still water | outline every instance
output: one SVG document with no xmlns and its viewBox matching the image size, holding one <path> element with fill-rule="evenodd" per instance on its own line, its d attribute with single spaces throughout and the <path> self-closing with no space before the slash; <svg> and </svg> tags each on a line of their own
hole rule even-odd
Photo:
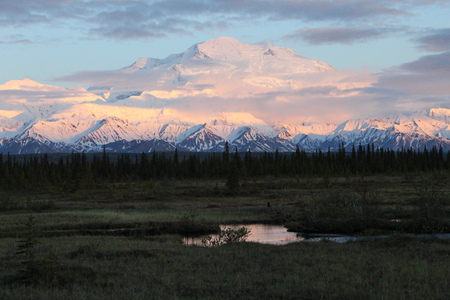
<svg viewBox="0 0 450 300">
<path fill-rule="evenodd" d="M 282 226 L 278 226 L 261 224 L 249 224 L 244 225 L 221 225 L 220 227 L 222 231 L 226 228 L 238 229 L 242 227 L 245 227 L 251 231 L 251 232 L 246 241 L 251 242 L 256 242 L 266 244 L 282 245 L 294 242 L 301 241 L 303 237 L 293 232 L 288 232 L 286 228 Z M 197 236 L 193 237 L 184 237 L 183 240 L 184 244 L 189 245 L 202 245 L 202 239 L 204 236 Z M 210 235 L 215 238 L 219 235 L 214 234 Z"/>
<path fill-rule="evenodd" d="M 389 237 L 387 235 L 367 236 L 350 236 L 334 234 L 307 234 L 292 232 L 288 232 L 286 228 L 282 226 L 259 224 L 245 225 L 221 225 L 221 230 L 228 228 L 239 229 L 237 228 L 245 227 L 252 232 L 246 240 L 247 242 L 255 242 L 264 244 L 283 245 L 295 242 L 310 242 L 329 241 L 339 243 L 345 243 L 351 241 L 358 241 L 370 239 L 383 238 Z M 182 242 L 186 245 L 202 245 L 202 238 L 205 236 L 198 236 L 194 237 L 184 237 Z M 437 238 L 450 239 L 450 234 L 412 234 L 409 236 L 428 238 Z M 218 235 L 210 235 L 215 239 Z"/>
</svg>

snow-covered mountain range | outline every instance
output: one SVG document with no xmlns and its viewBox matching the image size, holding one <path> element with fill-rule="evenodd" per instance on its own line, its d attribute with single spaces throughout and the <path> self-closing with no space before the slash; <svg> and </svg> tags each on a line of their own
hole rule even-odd
<svg viewBox="0 0 450 300">
<path fill-rule="evenodd" d="M 396 114 L 382 117 L 350 120 L 337 124 L 299 121 L 289 123 L 266 121 L 241 108 L 234 110 L 229 108 L 225 111 L 205 111 L 197 104 L 202 102 L 206 106 L 219 95 L 223 99 L 229 97 L 237 98 L 256 93 L 261 90 L 268 91 L 294 89 L 306 85 L 297 78 L 302 74 L 315 74 L 321 76 L 336 71 L 328 64 L 302 57 L 290 49 L 278 47 L 269 44 L 249 45 L 230 38 L 219 38 L 192 46 L 183 53 L 169 56 L 165 59 L 141 58 L 129 67 L 116 71 L 120 75 L 131 76 L 138 84 L 134 86 L 94 86 L 88 89 L 74 87 L 69 89 L 41 84 L 29 79 L 13 80 L 0 86 L 0 152 L 13 154 L 30 153 L 84 151 L 88 152 L 101 151 L 103 147 L 112 152 L 140 152 L 181 150 L 190 151 L 223 151 L 227 140 L 231 149 L 236 148 L 240 151 L 294 151 L 297 146 L 308 151 L 319 149 L 337 150 L 342 143 L 349 149 L 354 144 L 373 144 L 377 147 L 394 149 L 407 148 L 421 149 L 442 146 L 445 150 L 450 151 L 450 109 L 435 108 L 409 115 Z M 190 106 L 188 100 L 191 95 L 204 100 Z"/>
</svg>

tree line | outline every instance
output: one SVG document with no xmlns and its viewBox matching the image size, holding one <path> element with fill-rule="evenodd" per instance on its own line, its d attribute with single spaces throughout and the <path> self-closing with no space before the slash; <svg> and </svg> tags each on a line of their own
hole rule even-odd
<svg viewBox="0 0 450 300">
<path fill-rule="evenodd" d="M 450 171 L 450 152 L 444 153 L 443 149 L 434 147 L 430 151 L 426 148 L 421 151 L 411 149 L 393 150 L 378 148 L 371 145 L 353 147 L 351 151 L 346 151 L 344 145 L 340 146 L 338 152 L 316 150 L 311 154 L 297 148 L 293 153 L 267 152 L 259 153 L 230 151 L 227 143 L 224 152 L 207 154 L 195 153 L 187 153 L 181 154 L 176 150 L 170 153 L 158 152 L 135 154 L 114 154 L 105 152 L 88 156 L 84 153 L 73 153 L 65 158 L 61 156 L 58 161 L 49 160 L 48 154 L 20 157 L 0 154 L 0 189 L 11 189 L 58 187 L 78 188 L 82 186 L 108 182 L 122 182 L 169 178 L 182 179 L 227 179 L 232 182 L 242 178 L 255 178 L 268 176 L 281 177 L 310 176 L 338 176 L 384 174 L 398 174 L 443 171 Z"/>
</svg>

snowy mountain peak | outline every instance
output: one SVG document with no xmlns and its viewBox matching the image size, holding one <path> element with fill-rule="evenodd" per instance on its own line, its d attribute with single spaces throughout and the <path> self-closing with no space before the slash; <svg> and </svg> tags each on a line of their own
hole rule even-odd
<svg viewBox="0 0 450 300">
<path fill-rule="evenodd" d="M 128 69 L 132 69 L 129 71 L 134 70 L 132 71 L 139 70 L 145 68 L 149 59 L 148 57 L 143 57 L 139 59 L 135 62 L 135 63 L 131 65 Z"/>
<path fill-rule="evenodd" d="M 431 108 L 429 114 L 430 117 L 437 120 L 448 123 L 450 123 L 450 109 L 442 108 Z"/>
<path fill-rule="evenodd" d="M 210 47 L 215 48 L 213 47 L 222 48 L 238 48 L 245 44 L 233 38 L 229 37 L 217 37 L 219 38 L 212 39 L 202 43 L 198 44 L 201 45 L 205 47 Z"/>
<path fill-rule="evenodd" d="M 195 44 L 182 53 L 177 54 L 173 54 L 164 59 L 160 59 L 144 57 L 139 59 L 132 65 L 124 69 L 124 72 L 129 73 L 138 71 L 159 72 L 166 70 L 179 73 L 181 72 L 186 75 L 219 73 L 220 74 L 232 70 L 238 70 L 242 72 L 258 73 L 262 73 L 266 75 L 276 76 L 276 72 L 284 71 L 281 74 L 294 74 L 312 72 L 335 71 L 330 65 L 316 60 L 312 60 L 301 56 L 291 49 L 275 46 L 269 43 L 257 44 L 248 44 L 229 37 L 218 38 Z"/>
<path fill-rule="evenodd" d="M 343 142 L 347 148 L 360 144 L 373 144 L 377 147 L 396 149 L 412 147 L 418 149 L 442 146 L 446 150 L 450 150 L 450 108 L 435 108 L 412 114 L 366 119 L 352 119 L 338 124 L 320 123 L 305 123 L 302 119 L 277 120 L 269 109 L 281 116 L 291 107 L 290 115 L 294 115 L 305 107 L 308 112 L 308 102 L 302 98 L 303 93 L 313 87 L 312 92 L 322 92 L 321 78 L 340 77 L 329 64 L 303 57 L 291 49 L 278 47 L 269 43 L 259 44 L 246 44 L 231 38 L 223 37 L 194 45 L 182 53 L 171 55 L 164 59 L 142 57 L 130 66 L 114 73 L 119 78 L 124 74 L 125 81 L 117 80 L 115 84 L 101 81 L 87 91 L 80 87 L 65 88 L 37 83 L 31 79 L 13 80 L 0 86 L 0 152 L 9 152 L 14 146 L 17 154 L 31 151 L 101 151 L 104 144 L 109 151 L 149 151 L 156 148 L 169 151 L 177 148 L 184 151 L 223 151 L 227 140 L 231 148 L 240 151 L 294 151 L 296 146 L 309 151 L 332 149 L 336 152 Z M 299 106 L 283 106 L 293 99 L 299 100 Z M 26 140 L 37 147 L 18 148 Z M 291 94 L 298 98 L 284 98 L 284 94 Z M 343 89 L 350 88 L 344 84 Z"/>
<path fill-rule="evenodd" d="M 196 45 L 199 51 L 205 54 L 212 59 L 217 60 L 237 60 L 245 54 L 245 50 L 249 48 L 247 44 L 242 43 L 232 38 L 224 37 L 213 39 Z"/>
<path fill-rule="evenodd" d="M 0 85 L 0 90 L 35 90 L 35 89 L 44 87 L 47 85 L 41 84 L 28 78 L 25 78 L 21 80 L 13 80 L 9 81 L 2 85 Z"/>
<path fill-rule="evenodd" d="M 282 63 L 283 67 L 288 67 L 288 65 L 283 65 L 283 61 L 287 60 L 300 67 L 296 69 L 297 73 L 302 72 L 333 71 L 334 69 L 328 64 L 314 60 L 309 59 L 301 56 L 291 49 L 275 46 L 269 43 L 255 44 L 247 44 L 232 38 L 226 37 L 222 37 L 214 39 L 198 44 L 194 45 L 202 55 L 206 58 L 218 61 L 230 63 L 249 63 L 250 66 L 260 65 L 266 67 L 270 67 L 273 69 L 279 69 L 274 65 Z M 289 70 L 293 70 L 291 67 Z"/>
</svg>

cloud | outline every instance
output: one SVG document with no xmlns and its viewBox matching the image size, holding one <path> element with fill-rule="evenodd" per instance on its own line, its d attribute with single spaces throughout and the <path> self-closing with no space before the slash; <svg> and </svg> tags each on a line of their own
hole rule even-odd
<svg viewBox="0 0 450 300">
<path fill-rule="evenodd" d="M 408 71 L 413 73 L 430 74 L 435 74 L 439 76 L 446 75 L 450 75 L 450 51 L 438 54 L 424 56 L 415 61 L 401 65 L 399 68 L 402 70 Z"/>
<path fill-rule="evenodd" d="M 218 1 L 192 0 L 188 2 L 181 0 L 174 0 L 170 1 L 160 1 L 155 6 L 162 12 L 169 12 L 179 14 L 200 15 L 206 13 L 217 15 L 231 15 L 235 14 L 240 15 L 245 15 L 252 18 L 265 17 L 274 20 L 283 20 L 290 19 L 312 21 L 335 20 L 363 19 L 370 18 L 380 15 L 402 15 L 406 12 L 392 6 L 391 2 L 387 1 L 367 1 L 363 0 L 359 1 L 348 0 L 338 1 L 323 0 L 319 1 L 311 1 L 303 0 L 297 1 L 275 0 L 260 1 L 258 0 L 240 0 Z"/>
<path fill-rule="evenodd" d="M 21 110 L 25 109 L 24 105 L 55 104 L 70 104 L 84 102 L 89 102 L 97 100 L 98 96 L 88 92 L 80 87 L 73 87 L 68 89 L 60 87 L 40 84 L 29 79 L 24 79 L 22 80 L 12 80 L 0 86 L 0 109 L 14 109 Z"/>
<path fill-rule="evenodd" d="M 112 2 L 105 8 L 93 17 L 88 20 L 93 26 L 88 32 L 93 35 L 113 39 L 122 39 L 126 40 L 144 38 L 158 38 L 165 37 L 167 33 L 181 33 L 185 32 L 180 25 L 181 21 L 172 19 L 167 17 L 156 10 L 148 3 L 135 1 L 135 2 L 122 3 Z"/>
<path fill-rule="evenodd" d="M 330 44 L 340 44 L 349 45 L 357 42 L 364 41 L 375 38 L 379 38 L 396 31 L 396 29 L 380 28 L 353 28 L 336 27 L 332 28 L 319 28 L 301 29 L 283 37 L 289 39 L 296 40 L 300 39 L 306 41 L 311 45 Z"/>
<path fill-rule="evenodd" d="M 170 0 L 153 1 L 149 0 L 133 1 L 113 1 L 95 0 L 77 1 L 63 0 L 59 1 L 49 0 L 2 0 L 0 4 L 0 26 L 7 27 L 20 27 L 41 24 L 68 26 L 85 29 L 85 34 L 108 39 L 130 40 L 129 39 L 161 38 L 171 34 L 187 34 L 193 30 L 206 30 L 217 29 L 221 30 L 230 26 L 240 27 L 244 24 L 254 24 L 259 21 L 264 22 L 275 22 L 293 20 L 303 22 L 325 22 L 353 24 L 372 24 L 376 21 L 409 16 L 411 9 L 425 5 L 445 5 L 445 1 L 435 1 L 413 0 L 398 1 L 382 0 L 377 1 L 365 0 L 344 0 L 340 1 L 324 0 L 313 1 L 307 0 L 292 1 L 288 0 L 230 0 L 224 1 L 194 0 L 190 1 L 180 0 Z M 343 36 L 339 39 L 345 43 L 361 39 L 364 29 L 352 33 L 346 30 L 347 37 Z M 365 33 L 373 37 L 383 33 L 367 29 Z M 341 31 L 342 36 L 346 32 Z"/>
<path fill-rule="evenodd" d="M 369 88 L 364 88 L 365 93 L 375 92 L 373 96 L 379 99 L 384 99 L 384 103 L 389 103 L 394 111 L 405 112 L 410 112 L 437 107 L 448 107 L 450 104 L 450 87 L 448 79 L 450 76 L 450 51 L 443 53 L 423 56 L 414 61 L 400 65 L 396 67 L 387 69 L 377 75 L 379 79 Z"/>
<path fill-rule="evenodd" d="M 26 5 L 28 1 L 23 1 L 5 0 L 0 2 L 0 24 L 2 27 L 11 26 L 24 26 L 32 24 L 49 22 L 46 16 L 32 11 Z"/>
<path fill-rule="evenodd" d="M 14 45 L 19 44 L 33 44 L 33 42 L 27 39 L 19 39 L 15 40 L 10 40 L 4 41 L 0 41 L 0 44 Z"/>
<path fill-rule="evenodd" d="M 445 28 L 443 29 L 435 30 L 428 34 L 421 37 L 415 40 L 419 43 L 418 48 L 425 51 L 432 52 L 439 52 L 450 51 L 450 28 Z"/>
<path fill-rule="evenodd" d="M 218 112 L 249 112 L 255 116 L 269 122 L 280 121 L 284 123 L 315 122 L 339 123 L 348 119 L 383 116 L 399 112 L 407 113 L 434 107 L 448 107 L 450 103 L 450 88 L 448 84 L 449 53 L 434 55 L 427 55 L 415 61 L 392 68 L 378 74 L 372 74 L 367 71 L 334 71 L 309 74 L 297 74 L 294 78 L 290 78 L 292 84 L 288 87 L 284 86 L 264 87 L 253 85 L 254 81 L 245 81 L 242 77 L 230 78 L 209 76 L 205 78 L 190 77 L 190 83 L 183 85 L 176 85 L 170 79 L 163 85 L 157 80 L 162 75 L 142 72 L 128 73 L 119 71 L 81 72 L 62 79 L 73 81 L 81 81 L 87 84 L 110 86 L 115 86 L 114 92 L 145 90 L 151 95 L 162 94 L 171 94 L 165 101 L 168 107 L 179 111 L 195 120 L 210 117 Z M 17 91 L 2 91 L 3 99 L 24 98 L 42 101 L 69 101 L 72 91 L 64 90 L 66 99 L 59 99 L 59 91 L 52 93 L 39 93 L 35 91 L 19 95 Z M 435 67 L 433 62 L 447 66 L 447 71 L 443 67 L 440 73 L 434 74 Z M 79 97 L 84 93 L 81 89 Z"/>
<path fill-rule="evenodd" d="M 51 0 L 35 0 L 31 1 L 25 0 L 2 0 L 0 3 L 0 25 L 3 27 L 7 27 L 11 26 L 15 27 L 32 26 L 38 24 L 54 24 L 56 20 L 67 19 L 79 19 L 84 17 L 87 12 L 85 5 L 89 5 L 89 2 L 64 0 L 57 1 Z"/>
<path fill-rule="evenodd" d="M 408 94 L 433 95 L 450 95 L 450 87 L 449 83 L 450 73 L 450 51 L 441 53 L 423 56 L 416 60 L 386 70 L 379 75 L 377 86 L 380 87 L 391 89 L 401 90 Z"/>
<path fill-rule="evenodd" d="M 357 71 L 333 71 L 313 73 L 301 73 L 286 77 L 266 78 L 256 77 L 238 73 L 228 76 L 221 74 L 204 76 L 186 75 L 187 84 L 177 85 L 165 74 L 148 72 L 127 73 L 119 71 L 83 72 L 59 79 L 101 86 L 114 86 L 114 92 L 131 90 L 146 91 L 152 95 L 166 99 L 169 107 L 176 109 L 191 117 L 210 116 L 218 112 L 250 112 L 256 116 L 268 121 L 280 121 L 294 123 L 300 121 L 316 121 L 339 122 L 358 115 L 369 115 L 381 110 L 374 107 L 374 101 L 365 103 L 362 99 L 367 99 L 372 97 L 364 88 L 370 88 L 372 83 L 377 79 L 367 72 Z M 273 82 L 275 85 L 261 85 L 260 82 Z M 384 109 L 387 105 L 379 105 Z"/>
<path fill-rule="evenodd" d="M 388 102 L 384 99 L 375 97 L 371 95 L 360 93 L 356 95 L 348 95 L 341 97 L 332 95 L 335 88 L 330 88 L 328 92 L 325 86 L 323 91 L 316 93 L 319 89 L 310 93 L 305 93 L 305 90 L 300 92 L 288 92 L 282 91 L 257 95 L 253 97 L 239 98 L 210 97 L 206 99 L 203 95 L 198 95 L 190 97 L 183 97 L 171 100 L 167 103 L 170 107 L 194 118 L 200 118 L 209 117 L 214 115 L 218 112 L 247 112 L 267 122 L 281 122 L 284 124 L 298 124 L 302 122 L 316 122 L 339 123 L 349 119 L 379 116 L 385 115 L 391 113 L 396 106 L 397 102 Z"/>
<path fill-rule="evenodd" d="M 373 20 L 381 16 L 406 16 L 406 11 L 393 7 L 389 1 L 359 1 L 347 0 L 338 2 L 326 0 L 320 1 L 240 0 L 217 1 L 195 0 L 191 1 L 178 0 L 147 2 L 132 2 L 126 5 L 111 4 L 107 10 L 102 11 L 90 20 L 94 26 L 89 32 L 105 38 L 122 39 L 157 37 L 164 37 L 170 34 L 186 34 L 191 29 L 202 30 L 216 28 L 227 28 L 232 22 L 236 27 L 249 22 L 253 23 L 258 20 L 268 22 L 294 20 L 306 22 L 317 21 L 341 21 L 348 22 Z"/>
<path fill-rule="evenodd" d="M 301 28 L 305 23 L 314 28 L 297 30 L 285 37 L 293 39 L 300 39 L 314 45 L 331 44 L 351 44 L 384 37 L 404 29 L 387 25 L 380 27 L 380 20 L 389 24 L 402 18 L 409 18 L 413 10 L 425 5 L 446 5 L 446 1 L 408 0 L 393 1 L 351 0 L 334 1 L 328 0 L 297 0 L 236 0 L 220 1 L 200 0 L 120 1 L 88 0 L 82 1 L 26 0 L 2 0 L 0 4 L 0 27 L 23 27 L 41 24 L 55 26 L 75 27 L 91 38 L 128 40 L 162 38 L 172 35 L 188 35 L 196 31 L 223 29 L 232 26 L 238 27 L 259 22 L 274 22 L 294 21 Z M 132 74 L 114 71 L 81 72 L 60 78 L 57 81 L 76 82 L 85 85 L 114 86 L 124 90 L 144 90 L 166 92 L 175 98 L 168 100 L 174 107 L 186 110 L 193 109 L 204 111 L 229 111 L 237 109 L 254 112 L 256 116 L 267 119 L 293 121 L 300 120 L 339 122 L 348 118 L 382 114 L 392 111 L 410 111 L 424 107 L 449 103 L 450 87 L 448 80 L 450 76 L 450 29 L 446 28 L 433 31 L 414 40 L 423 51 L 442 53 L 424 56 L 414 61 L 374 74 L 364 71 L 342 71 L 323 74 L 310 74 L 297 77 L 289 88 L 284 90 L 261 86 L 253 86 L 239 78 L 222 81 L 212 75 L 206 80 L 191 79 L 191 85 L 181 86 L 168 85 L 156 86 L 158 74 Z M 69 94 L 48 93 L 47 98 L 37 93 L 19 94 L 3 91 L 3 96 L 49 100 L 71 98 Z M 0 44 L 27 43 L 31 42 L 27 35 L 13 38 L 4 38 Z M 266 78 L 257 78 L 264 84 Z"/>
<path fill-rule="evenodd" d="M 126 89 L 130 89 L 143 90 L 150 85 L 151 86 L 156 82 L 158 78 L 158 74 L 146 74 L 126 73 L 119 70 L 115 70 L 113 71 L 87 71 L 79 72 L 66 76 L 55 78 L 54 81 L 63 82 L 75 82 L 82 85 L 99 86 L 109 86 L 122 87 Z"/>
</svg>

